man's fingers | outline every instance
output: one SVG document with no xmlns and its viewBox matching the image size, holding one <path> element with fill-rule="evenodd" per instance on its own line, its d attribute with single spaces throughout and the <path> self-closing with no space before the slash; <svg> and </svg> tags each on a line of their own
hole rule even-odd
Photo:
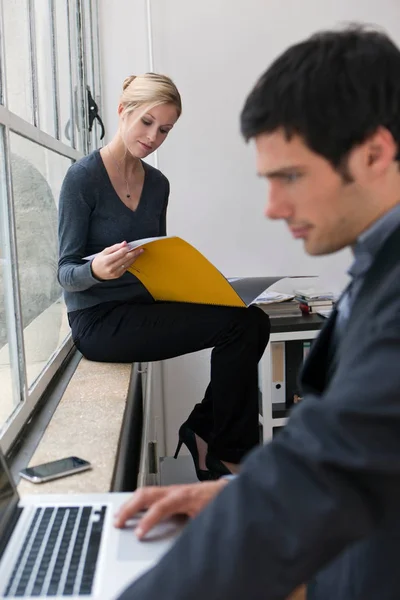
<svg viewBox="0 0 400 600">
<path fill-rule="evenodd" d="M 140 520 L 135 530 L 135 533 L 139 539 L 143 538 L 146 534 L 149 531 L 157 524 L 161 521 L 173 515 L 181 513 L 182 511 L 181 503 L 179 494 L 171 493 L 154 503 Z"/>
<path fill-rule="evenodd" d="M 148 487 L 135 491 L 131 498 L 131 499 L 122 506 L 116 515 L 114 523 L 116 527 L 122 527 L 125 525 L 126 521 L 133 517 L 140 511 L 147 508 L 162 497 L 165 492 L 165 488 L 157 487 Z"/>
</svg>

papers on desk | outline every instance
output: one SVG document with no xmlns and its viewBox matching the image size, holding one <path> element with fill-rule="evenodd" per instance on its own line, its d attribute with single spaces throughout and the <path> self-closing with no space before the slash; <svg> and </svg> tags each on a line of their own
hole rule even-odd
<svg viewBox="0 0 400 600">
<path fill-rule="evenodd" d="M 295 300 L 293 295 L 281 292 L 277 292 L 265 290 L 262 294 L 259 295 L 253 303 L 263 308 L 264 311 L 271 317 L 279 318 L 284 317 L 297 317 L 301 315 L 299 308 L 298 302 Z"/>
<path fill-rule="evenodd" d="M 251 304 L 266 304 L 279 303 L 289 301 L 294 299 L 294 295 L 266 290 L 256 298 Z"/>
<path fill-rule="evenodd" d="M 293 291 L 296 297 L 303 299 L 306 301 L 333 301 L 335 297 L 331 291 L 322 290 L 318 290 L 314 288 L 309 288 L 305 289 L 297 289 Z"/>
<path fill-rule="evenodd" d="M 317 311 L 317 314 L 325 318 L 329 318 L 331 314 L 332 310 L 332 307 L 331 307 L 327 309 L 322 309 Z"/>
</svg>

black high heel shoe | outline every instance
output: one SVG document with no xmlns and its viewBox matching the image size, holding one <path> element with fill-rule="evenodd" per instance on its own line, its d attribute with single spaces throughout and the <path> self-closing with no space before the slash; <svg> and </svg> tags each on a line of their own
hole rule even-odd
<svg viewBox="0 0 400 600">
<path fill-rule="evenodd" d="M 191 429 L 184 423 L 179 430 L 179 440 L 174 456 L 175 460 L 178 456 L 183 443 L 187 447 L 192 457 L 194 464 L 196 472 L 197 478 L 201 481 L 206 481 L 215 479 L 215 475 L 213 475 L 210 471 L 201 469 L 199 467 L 199 458 L 195 434 L 193 430 Z"/>
<path fill-rule="evenodd" d="M 207 453 L 205 461 L 206 465 L 210 472 L 214 473 L 214 480 L 224 476 L 233 474 L 225 465 L 221 460 L 213 456 L 209 453 Z"/>
</svg>

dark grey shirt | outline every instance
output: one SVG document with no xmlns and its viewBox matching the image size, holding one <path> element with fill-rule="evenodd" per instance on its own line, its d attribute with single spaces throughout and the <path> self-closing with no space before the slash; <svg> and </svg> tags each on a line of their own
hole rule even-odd
<svg viewBox="0 0 400 600">
<path fill-rule="evenodd" d="M 142 284 L 130 273 L 126 273 L 119 279 L 100 281 L 93 276 L 90 261 L 83 261 L 83 257 L 96 253 L 113 244 L 149 237 L 166 235 L 166 215 L 169 193 L 169 183 L 166 177 L 158 170 L 144 162 L 145 177 L 142 194 L 136 211 L 130 210 L 119 198 L 112 185 L 99 152 L 97 150 L 70 166 L 61 188 L 59 207 L 59 250 L 58 279 L 63 289 L 68 312 L 86 308 L 110 301 L 125 301 L 150 302 L 152 298 Z"/>
<path fill-rule="evenodd" d="M 344 331 L 354 300 L 361 288 L 366 274 L 373 262 L 379 251 L 390 236 L 400 224 L 400 204 L 398 204 L 374 223 L 364 232 L 359 237 L 353 250 L 354 254 L 354 260 L 347 273 L 353 278 L 351 282 L 338 304 L 338 313 L 335 330 L 335 345 L 340 342 L 342 332 Z"/>
</svg>

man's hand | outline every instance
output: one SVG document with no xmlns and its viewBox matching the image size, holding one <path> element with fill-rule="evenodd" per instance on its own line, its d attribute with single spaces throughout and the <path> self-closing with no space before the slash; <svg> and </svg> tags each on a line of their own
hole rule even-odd
<svg viewBox="0 0 400 600">
<path fill-rule="evenodd" d="M 91 265 L 92 272 L 95 277 L 101 280 L 105 280 L 116 279 L 122 276 L 127 270 L 144 251 L 142 248 L 130 250 L 126 241 L 122 242 L 106 248 L 95 257 L 92 262 Z"/>
<path fill-rule="evenodd" d="M 135 530 L 136 535 L 140 539 L 153 527 L 162 520 L 173 515 L 182 514 L 194 517 L 229 483 L 224 478 L 217 481 L 183 485 L 174 485 L 163 487 L 144 487 L 134 492 L 131 499 L 122 506 L 116 516 L 115 526 L 119 528 L 124 527 L 126 521 L 133 517 L 141 510 L 148 509 L 146 513 L 140 520 Z"/>
</svg>

